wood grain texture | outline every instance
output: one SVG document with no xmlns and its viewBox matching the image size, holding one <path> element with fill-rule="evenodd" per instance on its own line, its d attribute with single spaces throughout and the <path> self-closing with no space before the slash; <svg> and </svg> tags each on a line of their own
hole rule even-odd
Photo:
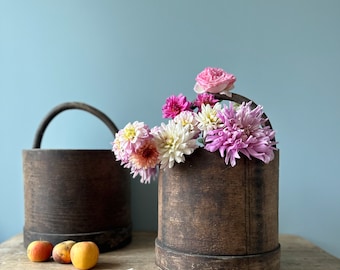
<svg viewBox="0 0 340 270">
<path fill-rule="evenodd" d="M 236 167 L 226 166 L 224 159 L 216 152 L 212 153 L 200 148 L 187 158 L 185 163 L 177 164 L 170 170 L 161 171 L 158 181 L 158 234 L 156 250 L 156 264 L 165 269 L 206 269 L 213 264 L 215 269 L 262 270 L 278 270 L 280 256 L 278 238 L 278 185 L 279 151 L 275 151 L 275 159 L 268 164 L 256 159 L 249 160 L 245 155 L 238 159 Z"/>
<path fill-rule="evenodd" d="M 116 162 L 110 150 L 59 150 L 33 149 L 23 151 L 24 188 L 25 208 L 25 224 L 24 229 L 25 243 L 26 247 L 29 242 L 42 238 L 48 240 L 54 244 L 73 237 L 79 239 L 95 241 L 101 249 L 110 249 L 127 241 L 131 234 L 130 182 L 128 172 Z"/>
<path fill-rule="evenodd" d="M 99 118 L 111 131 L 114 137 L 118 130 L 114 123 L 103 113 L 97 109 L 87 104 L 76 102 L 68 102 L 59 105 L 52 109 L 43 120 L 37 130 L 32 149 L 22 151 L 24 182 L 25 214 L 24 237 L 25 246 L 36 239 L 46 239 L 54 244 L 72 238 L 77 241 L 84 240 L 95 241 L 102 251 L 110 250 L 128 243 L 131 237 L 131 230 L 130 179 L 128 170 L 123 168 L 118 161 L 115 161 L 113 153 L 109 150 L 78 150 L 56 149 L 40 149 L 44 132 L 54 117 L 65 110 L 78 109 L 88 112 Z"/>
<path fill-rule="evenodd" d="M 156 233 L 140 232 L 134 232 L 132 242 L 127 246 L 121 249 L 100 254 L 98 264 L 92 269 L 113 270 L 154 270 L 158 269 L 155 263 L 155 243 Z M 279 240 L 281 244 L 281 265 L 280 270 L 340 270 L 340 259 L 334 257 L 324 251 L 310 242 L 298 236 L 290 235 L 280 235 Z M 47 269 L 54 270 L 74 270 L 75 268 L 71 265 L 64 265 L 53 262 L 36 263 L 30 262 L 26 256 L 26 251 L 23 244 L 23 235 L 19 234 L 8 240 L 0 244 L 0 270 L 43 270 Z"/>
</svg>

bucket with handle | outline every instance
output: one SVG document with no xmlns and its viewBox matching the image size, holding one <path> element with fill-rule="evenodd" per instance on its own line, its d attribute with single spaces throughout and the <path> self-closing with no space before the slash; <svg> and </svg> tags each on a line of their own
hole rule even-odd
<svg viewBox="0 0 340 270">
<path fill-rule="evenodd" d="M 91 113 L 105 123 L 114 136 L 118 130 L 115 124 L 103 113 L 90 105 L 78 102 L 67 102 L 54 107 L 43 120 L 37 130 L 32 149 L 22 151 L 24 184 L 25 213 L 24 236 L 24 246 L 27 247 L 29 243 L 35 240 L 46 240 L 54 244 L 65 240 L 84 241 L 92 241 L 97 244 L 101 252 L 112 250 L 126 245 L 131 239 L 131 216 L 129 172 L 120 166 L 119 162 L 116 162 L 110 149 L 104 150 L 96 150 L 40 149 L 41 143 L 44 132 L 53 118 L 63 111 L 71 109 L 78 109 Z"/>
</svg>

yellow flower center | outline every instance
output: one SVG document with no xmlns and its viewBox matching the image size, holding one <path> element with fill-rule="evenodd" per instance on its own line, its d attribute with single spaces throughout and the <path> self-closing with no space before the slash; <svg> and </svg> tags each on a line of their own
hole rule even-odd
<svg viewBox="0 0 340 270">
<path fill-rule="evenodd" d="M 124 138 L 127 140 L 132 140 L 136 135 L 136 131 L 132 125 L 131 127 L 127 127 L 125 130 L 124 134 Z"/>
<path fill-rule="evenodd" d="M 186 120 L 184 118 L 181 122 L 182 126 L 184 127 L 190 123 Z"/>
<path fill-rule="evenodd" d="M 207 112 L 205 120 L 208 124 L 217 122 L 217 113 L 214 111 L 210 111 L 208 112 Z"/>
<path fill-rule="evenodd" d="M 174 143 L 174 139 L 173 137 L 169 137 L 165 140 L 165 144 L 164 148 L 168 149 L 172 148 L 172 147 Z"/>
</svg>

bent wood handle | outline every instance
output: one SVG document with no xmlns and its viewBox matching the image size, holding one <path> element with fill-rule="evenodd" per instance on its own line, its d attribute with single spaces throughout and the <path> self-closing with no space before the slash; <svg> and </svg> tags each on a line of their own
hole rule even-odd
<svg viewBox="0 0 340 270">
<path fill-rule="evenodd" d="M 39 127 L 38 128 L 34 139 L 33 148 L 40 148 L 43 135 L 47 127 L 53 118 L 57 115 L 63 111 L 71 109 L 77 109 L 81 110 L 86 111 L 94 115 L 104 122 L 106 125 L 110 130 L 114 136 L 118 131 L 118 129 L 111 119 L 102 112 L 95 108 L 87 104 L 79 102 L 67 102 L 59 105 L 53 108 L 42 121 Z"/>
</svg>

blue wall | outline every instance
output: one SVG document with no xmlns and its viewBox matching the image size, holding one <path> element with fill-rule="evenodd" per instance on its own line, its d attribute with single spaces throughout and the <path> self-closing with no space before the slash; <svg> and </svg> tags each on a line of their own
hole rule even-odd
<svg viewBox="0 0 340 270">
<path fill-rule="evenodd" d="M 142 120 L 152 126 L 161 123 L 161 107 L 167 96 L 182 92 L 190 98 L 195 96 L 193 89 L 195 75 L 207 66 L 222 67 L 238 77 L 234 92 L 247 96 L 263 106 L 277 132 L 280 151 L 280 232 L 301 235 L 340 258 L 340 220 L 339 171 L 340 95 L 338 79 L 340 72 L 340 0 L 232 1 L 175 0 L 171 1 L 90 1 L 0 0 L 0 117 L 1 123 L 0 154 L 0 242 L 21 231 L 24 223 L 24 201 L 21 150 L 31 148 L 37 126 L 50 109 L 64 101 L 81 101 L 97 107 L 113 119 L 120 128 L 129 121 Z M 48 127 L 43 140 L 42 148 L 98 148 L 109 149 L 112 136 L 105 125 L 92 116 L 80 111 L 70 111 L 60 114 Z M 132 182 L 133 200 L 133 217 L 135 230 L 157 230 L 157 183 L 142 186 L 136 179 Z"/>
</svg>

